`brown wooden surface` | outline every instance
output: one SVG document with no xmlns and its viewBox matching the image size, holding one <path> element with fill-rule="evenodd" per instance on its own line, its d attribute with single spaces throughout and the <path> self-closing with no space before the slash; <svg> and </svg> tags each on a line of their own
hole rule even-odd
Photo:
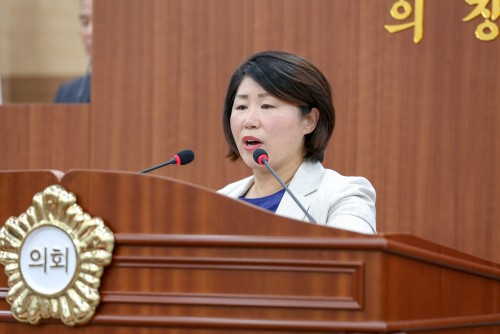
<svg viewBox="0 0 500 334">
<path fill-rule="evenodd" d="M 89 143 L 89 105 L 63 105 L 41 104 L 17 105 L 10 105 L 0 106 L 0 169 L 7 170 L 40 169 L 56 169 L 63 170 L 71 168 L 88 168 L 90 148 Z"/>
<path fill-rule="evenodd" d="M 55 172 L 44 170 L 26 172 L 24 171 L 0 171 L 0 218 L 1 226 L 3 226 L 7 219 L 12 216 L 18 216 L 28 208 L 32 203 L 33 196 L 37 193 L 42 191 L 47 187 L 53 184 L 57 184 L 58 180 L 57 175 L 53 173 Z"/>
<path fill-rule="evenodd" d="M 500 230 L 496 221 L 500 214 L 500 178 L 497 155 L 499 157 L 500 94 L 499 65 L 500 40 L 490 43 L 479 42 L 474 35 L 475 23 L 461 23 L 472 7 L 455 0 L 426 2 L 424 39 L 417 45 L 413 44 L 411 30 L 392 35 L 384 30 L 383 25 L 395 23 L 388 13 L 393 1 L 292 0 L 252 1 L 237 0 L 185 1 L 121 1 L 119 6 L 116 0 L 98 2 L 96 9 L 97 33 L 95 43 L 95 108 L 106 113 L 92 118 L 92 167 L 138 170 L 168 159 L 171 154 L 182 148 L 193 148 L 196 153 L 195 164 L 181 168 L 167 168 L 156 173 L 188 181 L 215 189 L 250 172 L 240 164 L 235 165 L 223 159 L 226 152 L 220 121 L 224 94 L 230 75 L 236 66 L 253 52 L 266 49 L 281 49 L 297 53 L 310 59 L 324 71 L 333 86 L 337 117 L 337 126 L 326 156 L 325 165 L 347 175 L 364 175 L 372 181 L 377 190 L 377 219 L 378 231 L 410 233 L 498 262 L 500 258 L 497 245 L 500 241 Z"/>
<path fill-rule="evenodd" d="M 460 328 L 468 328 L 476 333 L 497 333 L 500 325 L 500 266 L 412 237 L 394 235 L 367 236 L 286 219 L 214 193 L 209 190 L 157 176 L 146 176 L 128 173 L 90 171 L 71 171 L 59 183 L 77 196 L 77 203 L 93 217 L 101 217 L 115 234 L 116 242 L 112 263 L 105 270 L 101 283 L 101 303 L 95 316 L 89 324 L 74 331 L 83 333 L 116 332 L 161 332 L 174 333 L 184 331 L 250 333 L 260 331 L 270 333 L 320 333 L 337 331 L 375 333 L 404 332 L 439 333 L 461 333 Z M 53 174 L 34 171 L 22 173 L 0 172 L 1 213 L 7 207 L 16 207 L 18 215 L 27 210 L 16 197 L 6 195 L 5 187 L 17 189 L 21 199 L 40 191 L 46 184 L 58 183 Z M 13 322 L 5 298 L 7 287 L 5 275 L 0 275 L 0 330 L 17 333 L 30 327 Z M 37 327 L 40 333 L 67 332 L 65 325 L 48 325 Z"/>
<path fill-rule="evenodd" d="M 500 181 L 498 161 L 500 154 L 500 95 L 499 64 L 500 39 L 487 43 L 477 40 L 473 33 L 480 19 L 465 23 L 461 20 L 474 8 L 461 0 L 425 1 L 424 38 L 419 44 L 413 44 L 413 30 L 390 35 L 382 26 L 397 23 L 388 13 L 394 0 L 205 0 L 95 0 L 93 72 L 93 101 L 90 107 L 75 107 L 89 112 L 87 128 L 77 126 L 70 120 L 61 120 L 68 134 L 84 130 L 90 143 L 86 148 L 66 141 L 73 136 L 52 134 L 53 145 L 47 145 L 41 140 L 30 141 L 19 148 L 17 133 L 37 132 L 53 122 L 52 117 L 19 119 L 14 106 L 0 106 L 0 169 L 57 168 L 63 170 L 82 167 L 136 171 L 166 160 L 179 149 L 192 148 L 196 153 L 194 164 L 180 168 L 168 167 L 156 173 L 215 189 L 250 173 L 243 165 L 229 163 L 224 157 L 226 151 L 220 122 L 223 99 L 230 74 L 238 64 L 255 51 L 267 49 L 281 49 L 297 53 L 309 59 L 322 69 L 332 84 L 337 115 L 337 126 L 326 156 L 325 165 L 347 175 L 362 175 L 371 180 L 377 190 L 377 223 L 379 232 L 402 232 L 412 234 L 499 263 L 500 228 L 496 222 L 500 214 Z M 24 106 L 20 109 L 48 108 Z"/>
</svg>

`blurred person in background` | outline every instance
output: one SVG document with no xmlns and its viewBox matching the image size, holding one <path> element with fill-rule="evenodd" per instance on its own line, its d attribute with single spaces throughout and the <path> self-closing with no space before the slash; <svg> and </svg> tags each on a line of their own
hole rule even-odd
<svg viewBox="0 0 500 334">
<path fill-rule="evenodd" d="M 92 23 L 93 0 L 79 0 L 80 4 L 79 13 L 79 17 L 80 25 L 79 32 L 89 59 L 85 75 L 72 80 L 61 85 L 58 90 L 54 99 L 54 103 L 89 103 L 91 95 L 91 61 L 92 39 L 93 28 Z"/>
</svg>

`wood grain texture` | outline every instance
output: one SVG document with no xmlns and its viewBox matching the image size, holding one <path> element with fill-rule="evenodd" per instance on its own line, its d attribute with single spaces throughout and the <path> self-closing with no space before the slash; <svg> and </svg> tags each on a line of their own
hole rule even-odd
<svg viewBox="0 0 500 334">
<path fill-rule="evenodd" d="M 251 173 L 244 165 L 227 161 L 221 122 L 222 103 L 229 77 L 236 66 L 254 52 L 267 49 L 287 50 L 308 58 L 324 72 L 332 84 L 337 115 L 337 125 L 325 159 L 325 166 L 347 175 L 367 176 L 377 190 L 377 225 L 379 232 L 398 232 L 411 234 L 499 263 L 500 229 L 496 223 L 500 214 L 500 179 L 498 159 L 500 155 L 500 85 L 499 40 L 487 43 L 477 40 L 473 33 L 480 20 L 461 22 L 473 8 L 461 0 L 425 1 L 424 36 L 420 44 L 414 44 L 412 29 L 391 35 L 382 26 L 397 23 L 388 13 L 394 0 L 205 0 L 95 0 L 93 72 L 93 100 L 91 106 L 0 106 L 0 169 L 42 168 L 91 168 L 136 171 L 167 160 L 180 149 L 191 148 L 197 153 L 194 163 L 180 168 L 168 167 L 155 173 L 215 189 Z"/>
<path fill-rule="evenodd" d="M 9 217 L 13 216 L 17 217 L 28 209 L 32 204 L 33 198 L 37 193 L 41 192 L 51 185 L 60 183 L 57 176 L 54 172 L 45 170 L 21 171 L 0 171 L 0 224 L 3 225 Z"/>
<path fill-rule="evenodd" d="M 0 145 L 0 170 L 51 169 L 66 170 L 72 168 L 89 168 L 89 105 L 63 105 L 41 104 L 29 104 L 27 105 L 8 105 L 0 106 L 0 132 L 1 136 Z"/>
<path fill-rule="evenodd" d="M 269 333 L 320 333 L 343 332 L 384 333 L 405 332 L 458 333 L 464 327 L 479 333 L 493 333 L 500 324 L 500 266 L 414 237 L 391 235 L 368 236 L 291 220 L 273 215 L 242 202 L 220 196 L 209 189 L 168 178 L 110 171 L 70 171 L 63 176 L 59 184 L 76 195 L 78 205 L 92 217 L 101 217 L 117 237 L 112 262 L 105 270 L 100 284 L 101 302 L 96 314 L 88 325 L 75 329 L 80 332 L 160 332 L 175 333 L 182 330 L 203 333 L 218 333 L 226 331 L 241 334 L 261 331 Z M 17 189 L 37 188 L 41 181 L 53 182 L 54 176 L 48 172 L 1 172 L 0 181 Z M 8 290 L 5 278 L 0 284 L 0 330 L 16 332 L 19 327 L 13 323 L 5 300 Z M 41 334 L 66 331 L 67 327 L 50 320 L 36 328 Z M 17 197 L 3 197 L 6 207 L 16 207 Z"/>
<path fill-rule="evenodd" d="M 497 59 L 500 49 L 499 40 L 489 43 L 481 42 L 473 36 L 477 22 L 461 22 L 473 7 L 454 0 L 426 2 L 424 39 L 418 44 L 413 44 L 413 30 L 389 35 L 383 25 L 397 23 L 388 13 L 394 1 L 291 0 L 252 1 L 234 0 L 185 1 L 161 0 L 150 1 L 122 0 L 119 5 L 116 1 L 98 1 L 96 8 L 95 75 L 94 104 L 99 113 L 92 116 L 91 167 L 136 170 L 164 161 L 181 148 L 193 148 L 196 153 L 195 163 L 181 168 L 171 167 L 155 172 L 216 189 L 251 172 L 241 163 L 233 164 L 224 159 L 226 151 L 221 124 L 221 112 L 226 86 L 233 69 L 251 54 L 259 50 L 274 49 L 290 51 L 308 58 L 324 72 L 332 84 L 337 115 L 336 129 L 326 155 L 325 165 L 347 175 L 364 175 L 371 181 L 377 190 L 378 230 L 382 232 L 403 232 L 412 234 L 498 262 L 500 258 L 495 246 L 500 240 L 500 230 L 495 222 L 500 213 L 500 177 L 498 172 L 500 108 L 500 65 Z"/>
<path fill-rule="evenodd" d="M 492 321 L 500 325 L 498 298 L 500 275 L 500 266 L 414 237 L 396 236 L 367 236 L 277 217 L 243 203 L 219 196 L 208 189 L 159 177 L 124 173 L 74 171 L 65 175 L 61 183 L 81 198 L 80 204 L 93 215 L 101 216 L 113 230 L 119 230 L 112 269 L 103 282 L 104 291 L 111 289 L 145 294 L 150 314 L 192 314 L 195 305 L 205 310 L 203 314 L 218 317 L 234 312 L 232 318 L 241 317 L 243 313 L 228 309 L 231 297 L 236 304 L 239 298 L 245 299 L 245 318 L 283 316 L 283 320 L 315 318 L 318 322 L 331 320 L 333 307 L 336 321 L 361 321 L 363 326 L 370 326 L 366 320 L 399 322 L 399 327 L 413 330 L 424 328 L 425 318 L 434 329 L 441 325 L 461 327 L 468 321 L 475 326 Z M 111 303 L 103 309 L 121 315 L 120 304 Z M 121 281 L 120 277 L 133 276 L 137 279 L 131 282 Z M 258 306 L 262 299 L 269 298 L 269 306 Z M 308 330 L 321 330 L 311 323 L 307 323 Z M 322 300 L 323 306 L 309 307 Z M 352 301 L 357 301 L 362 307 L 353 307 Z M 403 327 L 402 318 L 410 322 Z M 177 308 L 170 307 L 174 299 Z M 125 294 L 119 298 L 132 298 Z M 206 212 L 218 212 L 212 216 Z"/>
</svg>

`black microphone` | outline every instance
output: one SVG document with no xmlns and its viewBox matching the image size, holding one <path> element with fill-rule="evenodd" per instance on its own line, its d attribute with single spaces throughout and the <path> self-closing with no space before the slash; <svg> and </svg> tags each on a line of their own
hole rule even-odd
<svg viewBox="0 0 500 334">
<path fill-rule="evenodd" d="M 317 222 L 314 219 L 307 211 L 298 200 L 283 181 L 277 174 L 268 162 L 268 156 L 266 151 L 260 148 L 255 150 L 253 154 L 254 161 L 261 165 L 265 165 L 273 175 L 288 193 L 292 198 L 295 202 L 306 215 L 310 222 L 315 223 Z"/>
<path fill-rule="evenodd" d="M 185 165 L 191 163 L 194 159 L 194 153 L 193 151 L 188 149 L 189 150 L 184 150 L 180 151 L 169 160 L 163 163 L 146 169 L 141 171 L 138 172 L 140 173 L 146 173 L 157 169 L 171 164 L 181 165 Z"/>
</svg>

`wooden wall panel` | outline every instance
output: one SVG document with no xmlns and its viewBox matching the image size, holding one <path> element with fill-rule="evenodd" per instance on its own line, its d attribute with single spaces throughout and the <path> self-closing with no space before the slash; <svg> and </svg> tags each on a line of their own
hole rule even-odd
<svg viewBox="0 0 500 334">
<path fill-rule="evenodd" d="M 296 53 L 313 61 L 328 77 L 333 87 L 337 118 L 337 126 L 326 156 L 325 165 L 347 175 L 364 175 L 372 181 L 378 192 L 377 205 L 378 228 L 380 232 L 406 232 L 499 262 L 500 256 L 494 246 L 500 242 L 500 229 L 495 223 L 500 213 L 500 179 L 498 171 L 500 110 L 500 65 L 498 61 L 500 39 L 488 43 L 477 40 L 473 33 L 480 19 L 465 23 L 461 20 L 474 8 L 463 1 L 446 0 L 425 2 L 424 39 L 418 44 L 413 44 L 413 30 L 390 35 L 382 26 L 397 23 L 389 14 L 393 0 L 364 1 L 360 0 L 182 0 L 105 0 L 96 0 L 95 25 L 93 112 L 91 119 L 91 168 L 138 170 L 166 160 L 180 148 L 193 148 L 196 153 L 195 163 L 181 168 L 169 167 L 156 172 L 216 189 L 250 173 L 243 165 L 228 163 L 221 125 L 221 111 L 226 87 L 231 73 L 238 64 L 257 50 L 280 49 Z"/>
<path fill-rule="evenodd" d="M 63 171 L 72 168 L 89 168 L 89 105 L 62 105 L 42 104 L 14 105 L 0 106 L 0 170 L 33 169 L 57 169 Z"/>
<path fill-rule="evenodd" d="M 51 171 L 32 170 L 29 174 L 24 171 L 19 171 L 11 173 L 0 170 L 0 221 L 2 225 L 11 217 L 18 217 L 28 209 L 32 205 L 35 194 L 43 191 L 49 186 L 59 183 L 58 174 Z M 0 281 L 6 279 L 6 275 L 0 275 Z"/>
<path fill-rule="evenodd" d="M 221 111 L 227 83 L 234 68 L 255 51 L 270 49 L 288 50 L 308 58 L 320 67 L 332 83 L 337 114 L 337 126 L 326 155 L 325 166 L 347 175 L 362 175 L 371 180 L 377 190 L 377 219 L 379 232 L 405 232 L 498 262 L 500 258 L 496 245 L 500 242 L 500 227 L 495 223 L 500 213 L 500 182 L 498 158 L 500 154 L 500 62 L 500 39 L 488 43 L 477 40 L 473 33 L 480 19 L 465 23 L 461 20 L 474 8 L 463 1 L 453 0 L 425 2 L 425 27 L 423 41 L 413 44 L 413 30 L 390 35 L 382 25 L 396 23 L 389 14 L 393 0 L 181 0 L 95 0 L 95 30 L 93 64 L 93 100 L 90 106 L 18 105 L 0 106 L 0 169 L 51 168 L 65 170 L 72 168 L 97 168 L 135 171 L 166 160 L 179 149 L 192 148 L 197 153 L 194 163 L 184 167 L 169 166 L 155 173 L 216 189 L 251 172 L 240 163 L 232 164 L 224 158 L 226 150 L 221 124 Z"/>
</svg>

